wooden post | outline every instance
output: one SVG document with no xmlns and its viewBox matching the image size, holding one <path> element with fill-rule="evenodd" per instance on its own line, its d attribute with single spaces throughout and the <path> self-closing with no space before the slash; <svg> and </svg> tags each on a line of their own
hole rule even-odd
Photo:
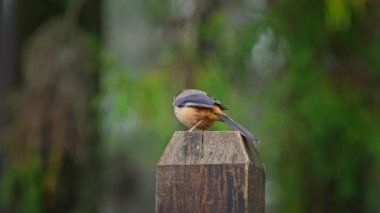
<svg viewBox="0 0 380 213">
<path fill-rule="evenodd" d="M 257 152 L 253 144 L 246 142 L 238 132 L 234 131 L 225 132 L 209 131 L 202 132 L 200 131 L 194 132 L 176 131 L 166 148 L 157 165 L 156 184 L 156 213 L 187 212 L 191 213 L 204 212 L 217 213 L 258 212 L 265 212 L 265 203 L 264 199 L 265 191 L 265 170 Z"/>
</svg>

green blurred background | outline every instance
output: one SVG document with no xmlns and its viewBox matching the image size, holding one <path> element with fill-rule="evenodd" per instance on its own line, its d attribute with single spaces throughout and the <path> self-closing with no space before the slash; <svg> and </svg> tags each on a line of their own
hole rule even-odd
<svg viewBox="0 0 380 213">
<path fill-rule="evenodd" d="M 258 147 L 267 172 L 266 193 L 266 212 L 380 212 L 380 2 L 375 0 L 240 0 L 236 1 L 216 0 L 170 0 L 156 1 L 108 0 L 77 1 L 59 0 L 1 0 L 0 67 L 0 212 L 154 212 L 155 165 L 174 131 L 186 129 L 173 117 L 172 100 L 175 93 L 184 88 L 196 88 L 204 90 L 216 97 L 229 108 L 228 114 L 251 130 L 262 142 Z M 231 130 L 226 124 L 216 124 L 211 130 Z"/>
</svg>

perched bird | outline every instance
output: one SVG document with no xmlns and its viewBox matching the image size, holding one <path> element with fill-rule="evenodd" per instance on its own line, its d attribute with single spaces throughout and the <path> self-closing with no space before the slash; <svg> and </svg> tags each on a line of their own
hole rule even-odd
<svg viewBox="0 0 380 213">
<path fill-rule="evenodd" d="M 215 121 L 225 122 L 235 129 L 241 132 L 247 139 L 255 142 L 259 142 L 255 136 L 253 135 L 246 129 L 231 118 L 224 112 L 227 108 L 221 104 L 218 100 L 204 92 L 199 90 L 193 89 L 187 89 L 179 92 L 175 95 L 173 104 L 176 117 L 180 122 L 190 129 L 189 131 L 193 131 L 196 127 L 198 129 L 204 130 L 212 126 Z"/>
</svg>

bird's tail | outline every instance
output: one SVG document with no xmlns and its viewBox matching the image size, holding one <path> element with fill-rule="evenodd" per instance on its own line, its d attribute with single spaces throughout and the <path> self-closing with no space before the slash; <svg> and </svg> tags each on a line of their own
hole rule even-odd
<svg viewBox="0 0 380 213">
<path fill-rule="evenodd" d="M 225 114 L 215 113 L 219 118 L 228 124 L 236 130 L 240 131 L 246 138 L 253 141 L 257 143 L 259 143 L 259 140 L 246 129 L 231 118 Z"/>
</svg>

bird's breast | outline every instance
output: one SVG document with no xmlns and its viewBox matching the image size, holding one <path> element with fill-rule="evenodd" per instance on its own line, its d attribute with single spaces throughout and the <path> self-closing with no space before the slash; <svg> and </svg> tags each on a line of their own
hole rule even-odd
<svg viewBox="0 0 380 213">
<path fill-rule="evenodd" d="M 209 108 L 188 107 L 179 107 L 175 106 L 174 109 L 175 114 L 178 120 L 183 124 L 189 128 L 193 127 L 196 124 L 200 121 L 202 121 L 202 122 L 198 127 L 198 129 L 202 129 L 203 130 L 209 128 L 214 122 L 215 121 L 220 119 L 214 114 L 214 110 Z"/>
</svg>

